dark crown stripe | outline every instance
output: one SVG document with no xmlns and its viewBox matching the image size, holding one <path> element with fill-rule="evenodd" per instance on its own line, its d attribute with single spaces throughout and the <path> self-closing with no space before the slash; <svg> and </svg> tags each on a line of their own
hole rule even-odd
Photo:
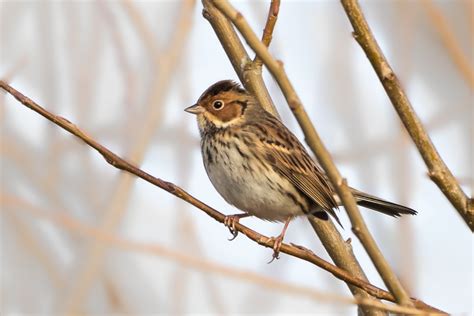
<svg viewBox="0 0 474 316">
<path fill-rule="evenodd" d="M 216 83 L 211 86 L 204 92 L 200 98 L 201 99 L 205 96 L 214 96 L 222 92 L 228 91 L 232 90 L 240 92 L 245 92 L 245 91 L 237 82 L 230 80 L 223 80 Z"/>
</svg>

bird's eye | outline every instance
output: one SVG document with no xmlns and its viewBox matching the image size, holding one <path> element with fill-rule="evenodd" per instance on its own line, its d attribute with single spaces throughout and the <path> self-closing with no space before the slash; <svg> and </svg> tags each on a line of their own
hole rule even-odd
<svg viewBox="0 0 474 316">
<path fill-rule="evenodd" d="M 224 104 L 224 102 L 220 100 L 215 100 L 217 101 L 214 101 L 212 105 L 215 110 L 219 110 L 223 108 Z"/>
</svg>

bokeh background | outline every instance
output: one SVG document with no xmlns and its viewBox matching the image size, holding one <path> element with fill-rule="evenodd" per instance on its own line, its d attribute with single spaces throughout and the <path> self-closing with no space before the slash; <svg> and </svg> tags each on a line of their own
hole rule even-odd
<svg viewBox="0 0 474 316">
<path fill-rule="evenodd" d="M 96 152 L 14 100 L 11 96 L 0 93 L 1 149 L 1 314 L 10 315 L 75 313 L 93 315 L 118 314 L 288 314 L 355 315 L 356 307 L 340 303 L 340 296 L 351 297 L 346 285 L 328 273 L 302 261 L 284 255 L 268 266 L 271 252 L 241 236 L 230 243 L 228 230 L 195 208 L 161 190 L 110 167 Z M 227 214 L 236 213 L 213 189 L 202 166 L 195 117 L 183 112 L 212 82 L 237 78 L 208 22 L 201 16 L 202 6 L 199 1 L 0 1 L 0 77 L 54 113 L 64 116 L 104 145 L 158 177 L 178 184 L 196 197 Z M 338 1 L 283 1 L 271 46 L 272 53 L 284 62 L 286 70 L 321 136 L 350 185 L 419 210 L 419 215 L 398 220 L 365 210 L 361 210 L 382 251 L 411 294 L 432 305 L 460 316 L 472 313 L 473 236 L 457 213 L 427 176 L 425 165 L 405 132 L 366 57 L 351 36 L 352 29 Z M 453 0 L 365 1 L 360 2 L 374 33 L 443 158 L 469 195 L 473 193 L 473 58 L 474 10 L 472 1 Z M 306 220 L 298 219 L 291 224 L 285 241 L 305 245 L 324 258 L 329 258 Z M 233 2 L 259 34 L 264 27 L 269 1 Z M 351 238 L 354 250 L 373 284 L 384 286 L 359 242 L 352 234 L 347 216 L 341 213 L 344 238 Z M 303 140 L 301 132 L 272 78 L 265 73 L 266 82 L 285 123 Z M 264 234 L 277 235 L 282 225 L 246 218 L 243 223 Z M 289 283 L 307 288 L 303 294 L 287 287 Z M 284 282 L 281 287 L 271 283 L 268 279 Z"/>
</svg>

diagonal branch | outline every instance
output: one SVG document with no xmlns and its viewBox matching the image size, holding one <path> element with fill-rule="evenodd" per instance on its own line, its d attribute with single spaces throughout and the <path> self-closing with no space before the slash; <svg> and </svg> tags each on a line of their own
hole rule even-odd
<svg viewBox="0 0 474 316">
<path fill-rule="evenodd" d="M 253 94 L 261 105 L 268 111 L 278 117 L 279 116 L 262 78 L 262 69 L 252 62 L 237 34 L 230 23 L 217 8 L 210 4 L 210 0 L 203 0 L 204 9 L 203 10 L 203 16 L 209 21 L 224 49 L 235 71 L 245 88 Z"/>
<path fill-rule="evenodd" d="M 431 0 L 423 0 L 422 3 L 423 7 L 437 32 L 441 40 L 453 61 L 466 82 L 468 83 L 470 87 L 474 89 L 474 70 L 471 66 L 469 59 L 463 51 L 461 45 L 457 42 L 456 37 L 449 25 L 447 20 L 435 3 Z"/>
<path fill-rule="evenodd" d="M 102 145 L 93 139 L 71 122 L 64 118 L 53 114 L 42 107 L 0 79 L 0 87 L 18 100 L 19 102 L 80 139 L 101 154 L 107 162 L 116 168 L 125 171 L 138 177 L 170 193 L 200 209 L 220 223 L 224 223 L 225 215 L 221 213 L 195 198 L 179 187 L 174 184 L 155 177 L 136 167 Z M 303 260 L 313 264 L 329 272 L 339 279 L 347 283 L 362 289 L 374 297 L 391 301 L 396 301 L 392 294 L 377 287 L 359 278 L 355 277 L 350 273 L 333 265 L 314 254 L 313 252 L 306 248 L 292 244 L 282 244 L 281 248 L 281 252 Z M 267 237 L 256 232 L 237 222 L 236 229 L 245 235 L 250 239 L 265 247 L 273 248 L 274 239 Z M 440 313 L 442 312 L 416 299 L 412 299 L 413 303 L 416 307 L 427 311 Z"/>
<path fill-rule="evenodd" d="M 419 151 L 428 169 L 429 176 L 448 199 L 462 217 L 473 233 L 474 231 L 474 204 L 473 200 L 468 198 L 440 156 L 402 88 L 399 81 L 382 52 L 373 35 L 356 0 L 342 0 L 342 4 L 353 27 L 354 31 L 354 37 L 366 54 L 393 105 L 405 127 Z"/>
<path fill-rule="evenodd" d="M 175 67 L 188 37 L 192 23 L 192 16 L 195 0 L 183 0 L 180 5 L 180 9 L 176 25 L 171 36 L 166 50 L 154 52 L 150 64 L 154 69 L 146 98 L 146 114 L 144 118 L 135 122 L 137 136 L 131 144 L 130 153 L 130 159 L 135 162 L 140 162 L 143 158 L 146 149 L 153 136 L 159 121 L 163 118 L 163 107 L 158 105 L 163 104 L 169 90 L 170 80 L 175 72 Z M 96 277 L 100 273 L 104 259 L 105 245 L 102 240 L 92 240 L 87 246 L 83 260 L 78 268 L 78 271 L 72 274 L 73 279 L 69 290 L 64 292 L 64 298 L 60 299 L 62 305 L 60 309 L 63 314 L 75 314 L 80 305 L 84 302 Z M 101 220 L 102 229 L 108 231 L 114 231 L 121 220 L 129 199 L 133 182 L 135 178 L 124 172 L 119 178 L 109 202 Z M 143 33 L 142 27 L 146 27 L 146 23 L 138 28 Z"/>
<path fill-rule="evenodd" d="M 330 154 L 324 145 L 308 116 L 298 96 L 284 70 L 282 63 L 273 58 L 265 45 L 261 43 L 243 16 L 236 10 L 226 0 L 219 0 L 214 3 L 234 24 L 251 47 L 262 60 L 277 81 L 304 133 L 308 144 L 314 152 L 335 188 L 350 218 L 354 232 L 361 242 L 366 250 L 385 284 L 394 295 L 399 303 L 410 307 L 412 304 L 408 295 L 388 263 L 379 249 L 374 239 L 371 235 L 359 211 L 355 200 L 350 191 L 345 179 L 343 179 L 334 163 Z"/>
<path fill-rule="evenodd" d="M 300 297 L 306 297 L 319 302 L 350 304 L 375 307 L 388 311 L 413 315 L 426 315 L 426 312 L 412 308 L 385 304 L 373 299 L 358 297 L 351 298 L 344 296 L 324 293 L 311 288 L 270 278 L 254 272 L 230 267 L 195 256 L 190 255 L 185 252 L 180 252 L 157 243 L 148 243 L 120 238 L 120 237 L 84 223 L 68 215 L 70 213 L 64 210 L 53 212 L 38 207 L 11 195 L 0 193 L 0 204 L 7 207 L 0 210 L 4 214 L 8 216 L 17 216 L 18 212 L 27 212 L 39 219 L 45 219 L 61 228 L 86 238 L 101 239 L 111 246 L 122 250 L 162 257 L 186 267 L 209 274 L 222 276 L 259 285 L 268 289 Z"/>
<path fill-rule="evenodd" d="M 278 116 L 278 112 L 274 107 L 263 81 L 261 74 L 261 67 L 256 66 L 255 63 L 251 62 L 241 42 L 228 18 L 224 16 L 211 0 L 203 0 L 203 15 L 210 23 L 214 30 L 237 74 L 248 91 L 253 92 L 258 100 L 266 110 Z M 367 281 L 367 278 L 354 255 L 331 220 L 323 221 L 317 220 L 312 217 L 308 217 L 309 221 L 334 263 L 339 267 L 350 272 L 355 276 Z M 385 315 L 385 313 L 376 309 L 366 308 L 362 308 L 362 313 L 368 316 Z M 353 295 L 365 297 L 370 296 L 359 288 L 348 285 Z M 312 127 L 310 120 L 304 123 L 300 122 L 304 131 L 306 125 Z M 266 48 L 257 38 L 256 41 Z M 256 94 L 254 93 L 263 91 L 266 93 Z"/>
</svg>

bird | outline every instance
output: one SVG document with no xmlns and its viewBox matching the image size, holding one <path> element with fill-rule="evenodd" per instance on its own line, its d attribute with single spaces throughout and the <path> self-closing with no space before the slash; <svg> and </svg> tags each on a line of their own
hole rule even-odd
<svg viewBox="0 0 474 316">
<path fill-rule="evenodd" d="M 229 203 L 244 212 L 225 217 L 224 223 L 235 238 L 238 233 L 235 226 L 241 218 L 252 216 L 268 221 L 285 223 L 281 233 L 274 238 L 272 261 L 279 258 L 280 248 L 290 221 L 299 216 L 314 216 L 322 220 L 328 220 L 330 215 L 342 226 L 336 212 L 341 203 L 334 188 L 322 168 L 309 154 L 294 134 L 277 118 L 262 107 L 254 96 L 233 80 L 222 80 L 213 84 L 204 91 L 195 104 L 186 108 L 186 112 L 196 115 L 201 140 L 200 145 L 204 167 L 211 182 L 219 194 Z M 395 217 L 405 214 L 416 215 L 416 211 L 408 207 L 393 203 L 355 189 L 350 188 L 358 205 Z"/>
</svg>

